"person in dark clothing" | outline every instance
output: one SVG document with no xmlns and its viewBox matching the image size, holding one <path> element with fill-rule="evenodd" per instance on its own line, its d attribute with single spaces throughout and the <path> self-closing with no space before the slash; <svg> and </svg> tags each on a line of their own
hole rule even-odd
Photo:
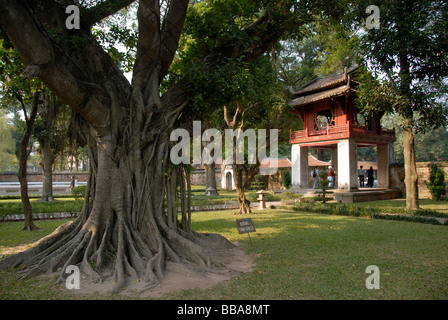
<svg viewBox="0 0 448 320">
<path fill-rule="evenodd" d="M 372 188 L 374 184 L 374 171 L 372 166 L 370 166 L 370 167 L 367 171 L 367 179 L 368 177 L 367 187 L 368 187 Z"/>
<path fill-rule="evenodd" d="M 70 187 L 72 190 L 76 185 L 76 181 L 75 176 L 71 176 Z"/>
</svg>

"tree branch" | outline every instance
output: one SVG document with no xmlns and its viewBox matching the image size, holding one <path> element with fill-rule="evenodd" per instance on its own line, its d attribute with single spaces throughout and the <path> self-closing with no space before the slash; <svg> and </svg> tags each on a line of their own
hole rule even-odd
<svg viewBox="0 0 448 320">
<path fill-rule="evenodd" d="M 139 24 L 139 37 L 137 45 L 137 52 L 135 61 L 133 78 L 141 87 L 145 86 L 158 62 L 160 53 L 160 9 L 157 0 L 141 0 L 139 6 L 137 16 Z"/>
<path fill-rule="evenodd" d="M 6 0 L 0 2 L 0 25 L 6 33 L 25 64 L 32 67 L 26 69 L 31 76 L 39 77 L 62 102 L 69 105 L 89 122 L 95 129 L 106 128 L 109 119 L 103 115 L 109 114 L 109 97 L 104 89 L 105 81 L 116 86 L 130 86 L 126 79 L 116 66 L 111 58 L 92 37 L 89 32 L 83 29 L 75 31 L 87 39 L 82 48 L 83 56 L 73 49 L 73 44 L 70 40 L 71 31 L 66 29 L 65 24 L 66 13 L 57 2 L 30 0 Z M 59 30 L 67 41 L 53 39 L 48 30 Z M 91 60 L 101 61 L 101 65 L 97 65 L 97 69 L 93 70 Z M 108 77 L 101 76 L 106 69 L 108 73 Z"/>
<path fill-rule="evenodd" d="M 204 60 L 205 63 L 208 63 L 212 66 L 223 64 L 230 58 L 240 57 L 247 62 L 251 62 L 270 48 L 280 39 L 285 30 L 283 27 L 273 22 L 269 12 L 265 12 L 259 19 L 244 29 L 245 37 L 249 42 L 249 45 L 242 45 L 241 40 L 229 40 L 216 47 Z"/>
<path fill-rule="evenodd" d="M 101 2 L 95 6 L 88 8 L 82 9 L 82 15 L 84 16 L 85 20 L 90 26 L 101 21 L 109 16 L 114 14 L 124 8 L 132 4 L 136 0 L 112 0 L 106 1 Z"/>
<path fill-rule="evenodd" d="M 165 19 L 163 22 L 161 37 L 162 50 L 161 55 L 161 63 L 162 67 L 159 81 L 161 81 L 165 75 L 166 75 L 177 50 L 181 34 L 187 11 L 189 0 L 172 0 Z"/>
</svg>

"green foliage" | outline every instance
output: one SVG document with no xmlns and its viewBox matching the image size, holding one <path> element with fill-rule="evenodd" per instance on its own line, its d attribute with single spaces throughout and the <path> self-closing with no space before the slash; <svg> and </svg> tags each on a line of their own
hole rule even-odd
<svg viewBox="0 0 448 320">
<path fill-rule="evenodd" d="M 282 183 L 285 188 L 290 188 L 292 181 L 290 172 L 287 170 L 286 170 L 282 172 Z"/>
<path fill-rule="evenodd" d="M 445 176 L 444 171 L 440 169 L 435 163 L 431 164 L 429 182 L 425 182 L 434 200 L 441 200 L 444 195 L 446 195 L 446 187 Z"/>
<path fill-rule="evenodd" d="M 441 127 L 433 129 L 426 129 L 425 132 L 420 132 L 414 136 L 415 154 L 415 158 L 417 162 L 425 162 L 448 161 L 448 131 L 446 127 Z M 404 163 L 403 144 L 403 138 L 402 117 L 396 113 L 392 113 L 392 114 L 384 116 L 382 120 L 382 126 L 387 129 L 395 129 L 396 140 L 394 143 L 394 156 L 397 163 Z"/>
<path fill-rule="evenodd" d="M 68 199 L 65 197 L 63 197 L 67 199 L 61 200 L 63 199 L 50 202 L 43 202 L 37 201 L 37 197 L 35 201 L 31 201 L 32 209 L 33 213 L 48 213 L 67 212 L 71 212 L 73 213 L 78 212 L 82 209 L 83 201 L 79 200 Z M 19 199 L 11 200 L 13 199 L 6 199 L 3 196 L 0 202 L 0 216 L 20 214 L 23 214 L 23 209 L 22 204 Z"/>
<path fill-rule="evenodd" d="M 316 201 L 320 201 L 325 204 L 328 200 L 330 200 L 327 196 L 328 194 L 332 194 L 333 192 L 328 190 L 330 189 L 329 185 L 330 181 L 328 179 L 328 173 L 325 171 L 320 170 L 318 174 L 318 178 L 319 190 L 314 192 L 316 193 L 315 194 L 319 195 L 313 199 Z"/>
<path fill-rule="evenodd" d="M 137 1 L 128 7 L 123 9 L 116 14 L 104 20 L 93 28 L 93 33 L 104 49 L 108 53 L 123 72 L 132 72 L 135 60 L 138 37 L 138 29 L 135 22 L 130 22 L 136 20 L 136 7 L 138 3 Z M 72 44 L 78 48 L 82 48 L 84 39 L 76 39 L 72 39 Z"/>
<path fill-rule="evenodd" d="M 8 169 L 17 162 L 15 155 L 15 145 L 14 140 L 12 135 L 13 131 L 12 126 L 8 123 L 8 119 L 3 110 L 0 110 L 0 142 L 1 140 L 0 147 L 0 172 Z"/>
<path fill-rule="evenodd" d="M 254 178 L 254 180 L 252 181 L 250 189 L 253 190 L 257 190 L 255 191 L 266 189 L 266 187 L 264 179 L 263 179 L 264 177 L 260 175 L 255 175 Z"/>
<path fill-rule="evenodd" d="M 359 58 L 359 37 L 357 33 L 347 28 L 342 24 L 334 24 L 326 22 L 324 23 L 316 23 L 316 37 L 322 45 L 322 50 L 318 51 L 318 59 L 320 64 L 316 71 L 321 75 L 326 76 L 340 72 L 343 72 L 345 67 L 350 68 Z"/>
<path fill-rule="evenodd" d="M 415 130 L 422 131 L 432 127 L 445 126 L 448 120 L 446 101 L 441 95 L 446 95 L 446 84 L 443 80 L 448 73 L 448 48 L 447 44 L 448 34 L 448 6 L 444 3 L 430 0 L 400 1 L 385 0 L 379 1 L 364 0 L 360 1 L 359 8 L 360 25 L 365 27 L 365 8 L 369 5 L 378 5 L 380 9 L 381 19 L 380 29 L 365 30 L 362 37 L 362 51 L 370 69 L 377 75 L 383 75 L 381 81 L 368 77 L 364 77 L 359 88 L 359 101 L 370 111 L 395 112 L 403 116 L 406 122 L 402 123 L 407 127 L 412 126 Z"/>
<path fill-rule="evenodd" d="M 72 194 L 77 200 L 80 199 L 84 198 L 86 187 L 85 185 L 81 185 L 81 186 L 74 187 L 72 190 Z"/>
</svg>

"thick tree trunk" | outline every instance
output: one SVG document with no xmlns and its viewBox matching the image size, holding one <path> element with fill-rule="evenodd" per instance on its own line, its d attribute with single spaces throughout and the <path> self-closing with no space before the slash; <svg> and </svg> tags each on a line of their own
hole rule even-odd
<svg viewBox="0 0 448 320">
<path fill-rule="evenodd" d="M 183 166 L 172 166 L 169 158 L 170 152 L 169 134 L 172 127 L 166 124 L 162 113 L 149 117 L 141 116 L 144 111 L 141 104 L 133 104 L 134 117 L 124 128 L 122 140 L 118 141 L 111 135 L 101 136 L 94 129 L 88 138 L 91 157 L 91 171 L 85 197 L 85 204 L 77 220 L 61 227 L 30 250 L 0 261 L 0 270 L 20 265 L 27 266 L 22 276 L 33 276 L 44 272 L 60 270 L 62 283 L 66 275 L 64 271 L 70 265 L 80 265 L 80 269 L 93 281 L 107 278 L 108 273 L 113 273 L 114 291 L 122 289 L 130 281 L 145 281 L 147 290 L 159 284 L 164 274 L 166 261 L 178 262 L 193 268 L 220 269 L 222 265 L 219 258 L 208 246 L 204 240 L 208 236 L 199 234 L 191 230 L 191 216 L 189 200 L 190 189 L 188 172 Z M 141 140 L 148 133 L 141 128 L 148 128 L 148 122 L 153 131 L 150 139 Z M 177 198 L 181 204 L 181 211 L 179 215 L 176 204 Z M 115 257 L 112 264 L 110 258 L 111 254 Z M 176 119 L 177 113 L 172 114 Z"/>
<path fill-rule="evenodd" d="M 219 195 L 218 190 L 217 192 L 216 172 L 216 168 L 214 163 L 210 164 L 204 164 L 205 171 L 206 177 L 206 189 L 212 190 L 214 191 L 210 191 L 211 196 L 212 195 Z"/>
<path fill-rule="evenodd" d="M 43 192 L 40 201 L 54 201 L 52 185 L 52 167 L 54 163 L 56 151 L 52 148 L 55 139 L 54 134 L 55 121 L 59 110 L 57 99 L 47 88 L 42 94 L 43 101 L 39 112 L 40 118 L 44 125 L 41 132 L 36 133 L 40 145 L 41 165 L 43 173 Z"/>
<path fill-rule="evenodd" d="M 250 201 L 246 198 L 245 193 L 247 182 L 248 177 L 246 176 L 247 170 L 244 164 L 235 164 L 231 167 L 233 167 L 233 174 L 235 187 L 237 192 L 237 196 L 240 207 L 238 211 L 234 214 L 247 214 L 251 213 L 250 205 Z"/>
<path fill-rule="evenodd" d="M 412 106 L 410 103 L 405 110 L 402 110 L 402 114 L 404 118 L 403 135 L 405 170 L 406 205 L 407 210 L 418 210 L 419 206 L 418 183 L 418 177 L 416 168 L 414 136 L 413 131 L 413 113 Z M 405 97 L 411 97 L 411 87 L 410 64 L 408 57 L 406 53 L 399 53 L 400 73 L 400 92 Z"/>
<path fill-rule="evenodd" d="M 418 176 L 416 167 L 415 154 L 414 135 L 411 127 L 408 126 L 403 129 L 404 159 L 405 163 L 405 176 L 406 198 L 406 208 L 409 210 L 419 210 L 418 189 Z"/>
<path fill-rule="evenodd" d="M 209 164 L 203 163 L 204 169 L 205 167 L 206 183 L 206 195 L 219 195 L 218 190 L 217 192 L 216 171 L 216 167 L 215 163 Z M 204 119 L 203 124 L 204 125 L 203 130 L 211 129 L 210 121 L 208 115 L 206 115 Z M 202 143 L 204 148 L 205 146 L 206 148 L 207 143 L 203 141 Z M 214 153 L 213 155 L 210 156 L 214 156 Z"/>
</svg>

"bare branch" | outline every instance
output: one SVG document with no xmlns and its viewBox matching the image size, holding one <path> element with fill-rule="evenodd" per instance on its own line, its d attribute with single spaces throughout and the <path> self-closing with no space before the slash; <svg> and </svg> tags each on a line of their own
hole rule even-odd
<svg viewBox="0 0 448 320">
<path fill-rule="evenodd" d="M 241 109 L 242 107 L 240 103 L 237 103 L 237 108 L 233 116 L 232 122 L 231 120 L 230 122 L 229 114 L 228 110 L 226 106 L 223 107 L 224 113 L 224 119 L 227 125 L 227 127 L 232 129 L 235 127 L 237 120 L 238 115 L 241 113 Z"/>
<path fill-rule="evenodd" d="M 237 103 L 237 108 L 236 110 L 231 124 L 232 128 L 236 125 L 238 115 L 240 114 L 242 109 L 242 105 L 238 102 Z"/>
<path fill-rule="evenodd" d="M 254 107 L 258 105 L 258 103 L 254 103 L 256 104 L 252 104 L 243 111 L 242 114 L 241 118 L 242 118 L 240 127 L 241 129 L 244 125 L 244 119 L 245 113 Z"/>
<path fill-rule="evenodd" d="M 251 42 L 249 46 L 242 46 L 239 41 L 230 40 L 225 42 L 218 46 L 205 58 L 204 62 L 209 64 L 213 67 L 221 64 L 225 64 L 228 58 L 240 57 L 247 62 L 251 62 L 270 48 L 280 39 L 285 30 L 283 27 L 272 21 L 270 13 L 266 12 L 256 21 L 243 30 L 246 35 L 246 39 Z"/>
</svg>

